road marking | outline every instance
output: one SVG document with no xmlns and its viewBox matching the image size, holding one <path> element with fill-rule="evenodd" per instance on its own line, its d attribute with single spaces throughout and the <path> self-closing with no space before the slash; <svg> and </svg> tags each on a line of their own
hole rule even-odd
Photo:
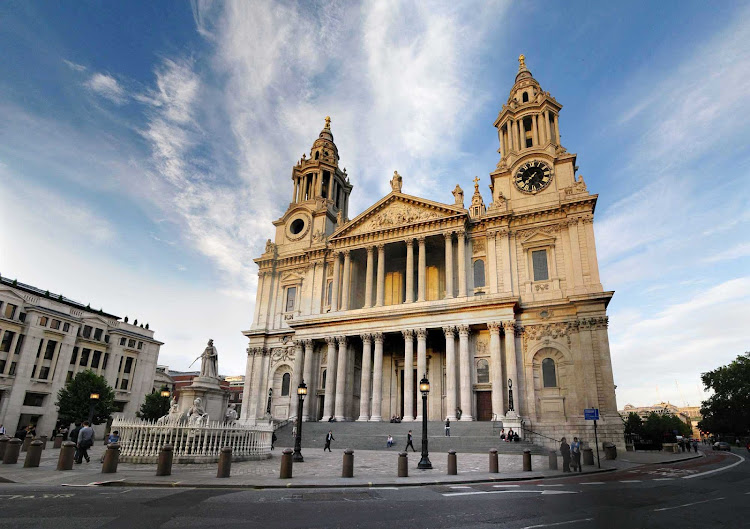
<svg viewBox="0 0 750 529">
<path fill-rule="evenodd" d="M 740 460 L 727 466 L 712 470 L 688 476 L 683 476 L 683 479 L 689 479 L 707 475 L 722 471 L 727 470 L 744 462 L 745 462 L 745 458 L 739 455 L 729 452 L 729 454 L 739 459 Z"/>
<path fill-rule="evenodd" d="M 43 499 L 52 499 L 69 498 L 74 496 L 74 494 L 49 494 L 45 493 L 37 496 L 33 494 L 29 495 L 23 495 L 19 494 L 15 495 L 0 495 L 0 499 L 16 500 L 19 499 L 34 499 L 38 498 Z"/>
<path fill-rule="evenodd" d="M 652 481 L 669 481 L 674 480 L 674 478 L 657 478 Z"/>
<path fill-rule="evenodd" d="M 470 489 L 473 487 L 469 486 L 451 486 L 448 488 L 455 489 Z"/>
<path fill-rule="evenodd" d="M 587 518 L 583 519 L 580 519 L 554 523 L 533 525 L 524 527 L 523 529 L 532 529 L 546 527 L 556 526 L 574 523 L 580 522 L 591 521 L 594 519 L 592 518 Z"/>
<path fill-rule="evenodd" d="M 514 484 L 496 484 L 492 486 L 496 488 L 517 487 L 520 487 L 520 485 Z"/>
<path fill-rule="evenodd" d="M 460 496 L 475 495 L 495 494 L 512 493 L 536 493 L 544 495 L 574 494 L 579 493 L 575 491 L 539 490 L 525 489 L 527 490 L 506 490 L 484 491 L 458 492 L 452 493 L 442 493 L 444 497 Z"/>
<path fill-rule="evenodd" d="M 581 485 L 601 485 L 605 483 L 603 482 L 583 482 L 585 483 L 581 483 Z"/>
<path fill-rule="evenodd" d="M 399 490 L 399 488 L 397 487 L 377 487 L 378 490 Z"/>
<path fill-rule="evenodd" d="M 704 503 L 717 501 L 726 499 L 723 497 L 717 498 L 711 499 L 690 503 L 679 505 L 678 506 L 655 509 L 654 508 L 654 512 L 666 511 L 680 508 Z"/>
<path fill-rule="evenodd" d="M 536 486 L 543 487 L 561 487 L 565 485 L 561 484 L 539 484 Z"/>
<path fill-rule="evenodd" d="M 620 483 L 640 483 L 643 481 L 639 480 L 620 480 Z"/>
</svg>

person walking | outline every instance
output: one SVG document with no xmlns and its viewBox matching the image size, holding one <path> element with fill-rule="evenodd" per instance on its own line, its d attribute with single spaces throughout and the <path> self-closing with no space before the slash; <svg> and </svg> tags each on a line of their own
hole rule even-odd
<svg viewBox="0 0 750 529">
<path fill-rule="evenodd" d="M 0 424 L 0 435 L 6 435 L 6 430 L 3 424 L 1 422 Z"/>
<path fill-rule="evenodd" d="M 572 462 L 572 470 L 575 471 L 582 472 L 581 463 L 581 458 L 580 443 L 577 437 L 574 437 L 573 441 L 570 445 L 571 458 Z"/>
<path fill-rule="evenodd" d="M 332 440 L 335 440 L 332 434 L 333 433 L 330 429 L 326 436 L 324 451 L 327 449 L 331 453 L 331 449 L 330 445 Z"/>
<path fill-rule="evenodd" d="M 84 421 L 82 426 L 78 434 L 77 445 L 78 449 L 76 463 L 80 465 L 85 457 L 87 463 L 90 462 L 90 458 L 87 452 L 87 450 L 93 446 L 94 432 L 88 421 Z"/>
<path fill-rule="evenodd" d="M 78 461 L 78 436 L 82 426 L 80 421 L 77 421 L 74 428 L 70 432 L 68 437 L 69 441 L 76 443 L 76 448 L 74 456 L 74 460 Z"/>
<path fill-rule="evenodd" d="M 387 438 L 387 448 L 391 448 L 393 445 L 394 444 L 393 437 L 389 434 Z"/>
<path fill-rule="evenodd" d="M 570 464 L 571 454 L 570 447 L 567 442 L 565 437 L 561 438 L 560 450 L 563 460 L 563 472 L 570 472 Z"/>
<path fill-rule="evenodd" d="M 447 417 L 445 424 L 445 435 L 446 437 L 450 437 L 450 421 Z"/>
<path fill-rule="evenodd" d="M 409 430 L 407 436 L 407 444 L 404 450 L 406 452 L 409 447 L 410 445 L 414 453 L 416 451 L 414 447 L 413 442 L 412 430 Z"/>
</svg>

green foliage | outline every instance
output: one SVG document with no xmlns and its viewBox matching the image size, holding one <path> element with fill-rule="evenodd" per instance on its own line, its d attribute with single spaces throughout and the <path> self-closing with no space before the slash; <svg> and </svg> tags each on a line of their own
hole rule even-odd
<svg viewBox="0 0 750 529">
<path fill-rule="evenodd" d="M 115 409 L 114 402 L 114 392 L 103 376 L 96 375 L 93 371 L 87 370 L 79 373 L 58 392 L 58 399 L 56 403 L 59 409 L 59 419 L 65 422 L 72 422 L 88 420 L 90 411 L 91 393 L 99 393 L 99 399 L 95 401 L 94 407 L 93 424 L 99 424 L 104 423 L 108 420 Z"/>
<path fill-rule="evenodd" d="M 165 415 L 169 412 L 170 404 L 169 397 L 162 397 L 157 391 L 146 395 L 145 400 L 140 409 L 136 414 L 137 417 L 150 420 L 155 420 Z"/>
<path fill-rule="evenodd" d="M 746 352 L 727 365 L 702 374 L 701 378 L 706 390 L 713 390 L 714 394 L 702 403 L 701 412 L 703 418 L 698 425 L 701 430 L 713 434 L 728 434 L 747 435 L 750 431 L 750 353 Z"/>
<path fill-rule="evenodd" d="M 679 435 L 686 437 L 691 437 L 692 433 L 691 427 L 686 423 L 676 416 L 668 414 L 658 414 L 652 411 L 647 418 L 642 427 L 642 434 L 645 438 L 650 439 L 656 442 L 661 442 L 665 441 L 670 442 L 674 440 L 675 432 Z"/>
<path fill-rule="evenodd" d="M 635 434 L 642 435 L 643 420 L 641 418 L 638 414 L 634 412 L 630 412 L 627 417 L 623 418 L 624 428 L 625 434 Z"/>
</svg>

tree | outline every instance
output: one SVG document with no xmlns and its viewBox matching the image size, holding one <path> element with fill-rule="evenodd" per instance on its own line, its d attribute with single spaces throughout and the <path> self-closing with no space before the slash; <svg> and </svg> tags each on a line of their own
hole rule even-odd
<svg viewBox="0 0 750 529">
<path fill-rule="evenodd" d="M 706 390 L 713 390 L 714 394 L 702 403 L 701 412 L 703 418 L 698 425 L 701 431 L 717 434 L 726 434 L 747 435 L 750 431 L 750 353 L 746 352 L 727 365 L 702 374 L 701 379 Z"/>
<path fill-rule="evenodd" d="M 149 420 L 155 420 L 169 413 L 170 405 L 169 397 L 164 397 L 160 395 L 160 393 L 155 392 L 147 394 L 140 410 L 136 414 L 137 417 Z"/>
<path fill-rule="evenodd" d="M 623 418 L 624 428 L 624 433 L 630 435 L 636 434 L 637 435 L 642 435 L 643 421 L 639 415 L 634 412 L 630 412 L 627 417 Z"/>
<path fill-rule="evenodd" d="M 96 375 L 93 371 L 87 370 L 80 372 L 63 387 L 58 393 L 58 399 L 55 404 L 59 407 L 59 419 L 65 423 L 87 420 L 90 412 L 90 403 L 94 402 L 93 424 L 99 424 L 107 422 L 111 415 L 115 411 L 114 400 L 114 392 L 103 376 Z M 99 399 L 92 401 L 89 396 L 93 393 L 99 394 Z"/>
</svg>

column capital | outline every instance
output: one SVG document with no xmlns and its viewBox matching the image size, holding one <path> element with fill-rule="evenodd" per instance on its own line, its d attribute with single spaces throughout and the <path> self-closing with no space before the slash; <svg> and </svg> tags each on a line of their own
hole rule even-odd
<svg viewBox="0 0 750 529">
<path fill-rule="evenodd" d="M 470 329 L 468 325 L 463 324 L 457 326 L 458 331 L 459 335 L 468 335 L 470 331 Z"/>
<path fill-rule="evenodd" d="M 305 348 L 311 348 L 313 345 L 313 340 L 311 339 L 305 339 L 303 341 Z"/>
<path fill-rule="evenodd" d="M 499 322 L 489 322 L 488 321 L 487 326 L 491 334 L 499 334 L 502 324 Z"/>
<path fill-rule="evenodd" d="M 453 326 L 444 326 L 442 329 L 447 339 L 449 337 L 455 338 L 456 328 Z"/>
<path fill-rule="evenodd" d="M 378 249 L 379 252 L 384 251 L 385 243 L 381 242 L 376 245 Z"/>
<path fill-rule="evenodd" d="M 337 343 L 338 341 L 339 346 L 345 346 L 347 343 L 347 336 L 340 336 L 336 337 L 336 339 Z"/>
<path fill-rule="evenodd" d="M 372 334 L 368 333 L 365 333 L 360 335 L 361 339 L 362 339 L 363 343 L 371 343 L 372 341 Z"/>
<path fill-rule="evenodd" d="M 326 336 L 325 339 L 328 345 L 335 345 L 336 343 L 336 337 L 332 336 Z"/>
<path fill-rule="evenodd" d="M 403 330 L 401 331 L 405 339 L 413 339 L 414 333 L 414 331 L 410 329 L 406 329 L 408 330 Z"/>
<path fill-rule="evenodd" d="M 366 247 L 366 251 L 368 255 L 368 256 L 374 253 L 375 247 L 373 246 L 368 246 Z"/>
<path fill-rule="evenodd" d="M 296 339 L 294 340 L 293 341 L 293 345 L 296 347 L 303 347 L 304 343 L 304 340 Z"/>
<path fill-rule="evenodd" d="M 504 331 L 506 335 L 510 333 L 511 333 L 515 334 L 516 328 L 516 322 L 513 320 L 509 320 L 507 321 L 503 321 L 502 324 Z"/>
<path fill-rule="evenodd" d="M 422 246 L 425 244 L 426 238 L 424 235 L 421 235 L 417 237 L 418 244 L 421 246 Z"/>
<path fill-rule="evenodd" d="M 342 253 L 345 257 L 345 258 L 349 256 L 350 254 L 350 248 L 349 250 L 348 248 L 343 250 L 339 253 Z"/>
<path fill-rule="evenodd" d="M 419 340 L 426 340 L 427 336 L 427 330 L 423 328 L 421 328 L 416 330 L 416 335 Z"/>
<path fill-rule="evenodd" d="M 410 237 L 405 240 L 406 246 L 413 249 L 414 241 L 413 237 Z"/>
<path fill-rule="evenodd" d="M 384 334 L 381 332 L 377 332 L 372 334 L 373 341 L 377 343 L 381 343 L 382 344 L 384 340 Z"/>
<path fill-rule="evenodd" d="M 456 230 L 455 235 L 456 233 L 456 237 L 460 239 L 461 237 L 465 238 L 466 236 L 466 230 L 464 229 L 458 229 L 460 230 Z"/>
<path fill-rule="evenodd" d="M 450 231 L 447 231 L 442 234 L 445 240 L 448 241 L 452 242 L 453 235 L 453 231 L 452 230 L 448 230 Z"/>
<path fill-rule="evenodd" d="M 267 347 L 261 347 L 261 354 L 264 356 L 269 356 L 271 353 L 271 349 Z"/>
</svg>

